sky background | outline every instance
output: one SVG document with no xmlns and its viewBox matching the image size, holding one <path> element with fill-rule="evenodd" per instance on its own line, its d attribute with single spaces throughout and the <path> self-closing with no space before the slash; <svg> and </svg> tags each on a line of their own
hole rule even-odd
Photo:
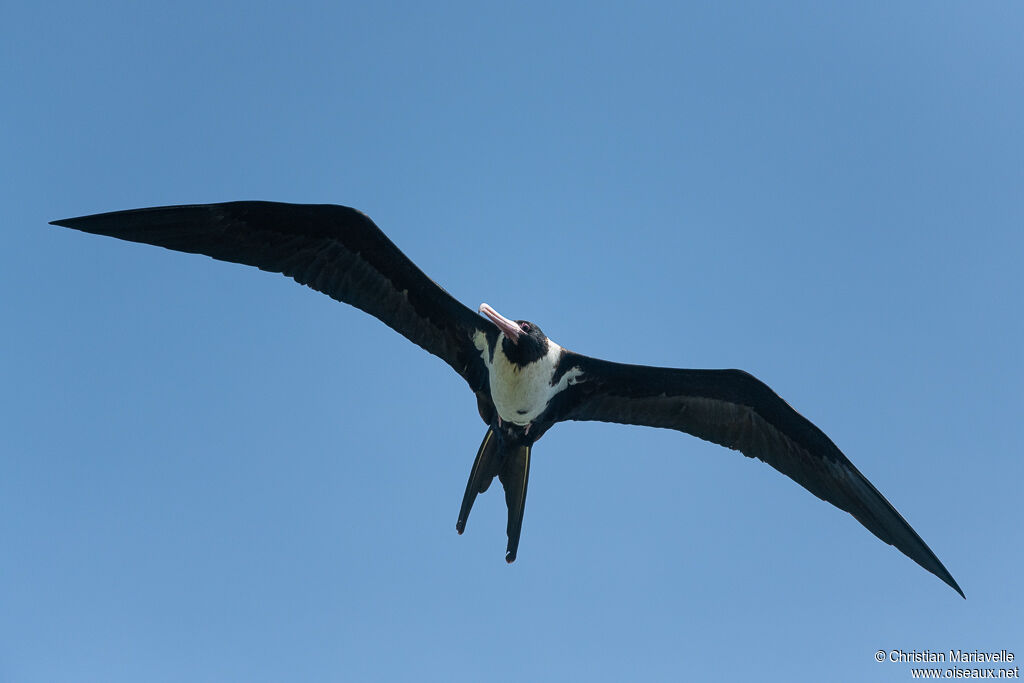
<svg viewBox="0 0 1024 683">
<path fill-rule="evenodd" d="M 874 662 L 876 650 L 1008 649 L 1024 660 L 1021 438 L 1024 258 L 1024 6 L 1018 3 L 309 3 L 7 2 L 0 11 L 0 195 L 5 205 L 0 275 L 0 682 L 137 681 L 910 680 L 910 664 Z M 561 424 L 536 445 L 519 561 L 505 565 L 505 508 L 499 487 L 479 498 L 464 537 L 453 526 L 483 427 L 466 384 L 445 365 L 371 318 L 277 275 L 48 226 L 51 219 L 145 206 L 241 199 L 347 204 L 364 210 L 422 269 L 470 307 L 486 301 L 508 316 L 536 321 L 558 343 L 582 353 L 637 364 L 748 369 L 824 430 L 918 531 L 963 587 L 967 601 L 853 520 L 762 463 L 676 432 L 599 424 Z"/>
</svg>

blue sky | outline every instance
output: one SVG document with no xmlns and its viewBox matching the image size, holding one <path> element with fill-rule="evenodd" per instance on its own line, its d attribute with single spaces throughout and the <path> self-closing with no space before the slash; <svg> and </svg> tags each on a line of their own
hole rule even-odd
<svg viewBox="0 0 1024 683">
<path fill-rule="evenodd" d="M 1024 658 L 1020 458 L 1024 188 L 1024 9 L 1013 3 L 417 3 L 121 3 L 18 2 L 3 9 L 0 163 L 7 243 L 2 256 L 0 540 L 0 681 L 561 680 L 909 680 L 910 664 L 875 663 L 876 650 L 1009 649 Z M 914 526 L 966 591 L 967 601 L 855 522 L 763 464 L 679 433 L 599 424 L 557 426 L 536 446 L 519 561 L 505 566 L 504 503 L 494 488 L 478 500 L 464 537 L 453 527 L 482 426 L 464 383 L 446 366 L 367 316 L 279 277 L 238 266 L 46 226 L 56 218 L 135 207 L 238 199 L 348 204 L 366 211 L 422 269 L 471 307 L 486 300 L 508 316 L 533 320 L 563 346 L 618 361 L 686 367 L 740 367 L 757 375 L 824 430 Z"/>
</svg>

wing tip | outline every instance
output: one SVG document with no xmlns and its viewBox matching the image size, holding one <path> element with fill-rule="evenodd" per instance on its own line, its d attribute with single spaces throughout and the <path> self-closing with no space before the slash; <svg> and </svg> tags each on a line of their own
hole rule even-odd
<svg viewBox="0 0 1024 683">
<path fill-rule="evenodd" d="M 966 601 L 966 596 L 964 592 L 960 587 L 956 581 L 947 572 L 947 577 L 942 577 L 945 583 L 954 589 L 960 596 L 962 598 Z"/>
<path fill-rule="evenodd" d="M 925 549 L 927 550 L 932 562 L 926 563 L 915 557 L 909 556 L 915 561 L 958 593 L 960 597 L 966 600 L 966 596 L 964 592 L 950 573 L 936 556 L 925 545 Z"/>
</svg>

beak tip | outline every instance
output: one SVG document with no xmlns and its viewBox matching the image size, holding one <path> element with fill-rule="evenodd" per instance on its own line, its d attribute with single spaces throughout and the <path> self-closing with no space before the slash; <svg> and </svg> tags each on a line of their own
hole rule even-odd
<svg viewBox="0 0 1024 683">
<path fill-rule="evenodd" d="M 505 335 L 510 340 L 515 344 L 518 340 L 521 331 L 515 322 L 507 319 L 502 316 L 487 303 L 481 303 L 477 311 L 482 314 L 492 321 Z"/>
</svg>

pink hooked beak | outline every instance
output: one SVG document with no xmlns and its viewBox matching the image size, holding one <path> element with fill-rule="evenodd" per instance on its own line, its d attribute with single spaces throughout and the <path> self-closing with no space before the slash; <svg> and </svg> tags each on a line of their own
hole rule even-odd
<svg viewBox="0 0 1024 683">
<path fill-rule="evenodd" d="M 482 303 L 478 310 L 494 323 L 505 335 L 509 339 L 515 344 L 522 333 L 520 326 L 514 321 L 507 319 L 486 303 Z"/>
</svg>

